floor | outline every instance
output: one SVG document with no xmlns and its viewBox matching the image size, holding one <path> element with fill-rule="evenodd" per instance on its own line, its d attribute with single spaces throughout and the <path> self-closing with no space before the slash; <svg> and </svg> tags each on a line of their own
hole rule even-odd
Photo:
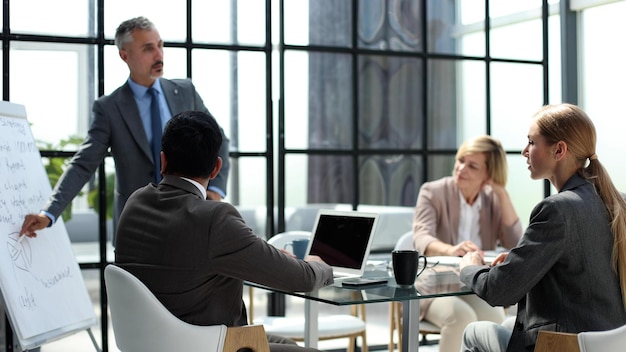
<svg viewBox="0 0 626 352">
<path fill-rule="evenodd" d="M 368 344 L 371 350 L 382 351 L 388 351 L 389 335 L 389 303 L 376 303 L 366 305 L 367 334 Z M 83 331 L 46 344 L 41 347 L 41 352 L 79 352 L 98 351 L 94 345 L 87 331 Z M 254 312 L 255 316 L 262 316 L 266 313 L 267 292 L 255 288 L 254 293 L 255 305 Z M 85 282 L 94 301 L 98 299 L 98 292 L 99 288 L 97 272 L 84 272 Z M 303 315 L 304 303 L 302 299 L 287 296 L 287 315 L 294 316 Z M 347 344 L 347 339 L 336 339 L 338 340 L 320 341 L 318 346 L 319 350 L 337 350 L 344 349 Z M 319 304 L 320 314 L 349 314 L 349 307 L 341 307 Z M 418 347 L 420 352 L 439 352 L 436 335 L 430 338 L 436 344 Z M 109 352 L 120 352 L 115 345 L 112 328 L 109 328 Z M 91 330 L 98 345 L 101 346 L 101 331 L 99 326 L 94 326 Z M 100 316 L 99 306 L 95 306 L 96 316 Z M 247 303 L 247 291 L 244 299 Z"/>
</svg>

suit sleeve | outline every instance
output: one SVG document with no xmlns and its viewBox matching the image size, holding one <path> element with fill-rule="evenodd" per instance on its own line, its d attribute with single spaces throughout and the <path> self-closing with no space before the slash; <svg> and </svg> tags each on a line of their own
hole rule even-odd
<svg viewBox="0 0 626 352">
<path fill-rule="evenodd" d="M 424 183 L 419 192 L 415 209 L 413 224 L 413 239 L 415 248 L 421 253 L 425 253 L 427 246 L 438 239 L 435 234 L 437 233 L 437 210 L 435 207 L 433 197 L 433 191 L 431 188 L 429 183 Z"/>
<path fill-rule="evenodd" d="M 290 257 L 257 236 L 246 225 L 235 208 L 227 203 L 220 203 L 219 208 L 213 214 L 216 220 L 212 222 L 210 241 L 212 267 L 216 269 L 219 274 L 288 291 L 307 292 L 333 283 L 332 268 L 326 264 L 317 262 L 308 262 Z"/>
<path fill-rule="evenodd" d="M 461 272 L 461 281 L 469 287 L 480 297 L 490 304 L 496 306 L 503 306 L 515 304 L 523 298 L 550 270 L 560 258 L 566 247 L 566 222 L 564 216 L 559 210 L 555 203 L 543 200 L 532 212 L 529 225 L 518 246 L 512 249 L 504 262 L 493 267 L 489 268 L 482 266 L 467 266 Z"/>
</svg>

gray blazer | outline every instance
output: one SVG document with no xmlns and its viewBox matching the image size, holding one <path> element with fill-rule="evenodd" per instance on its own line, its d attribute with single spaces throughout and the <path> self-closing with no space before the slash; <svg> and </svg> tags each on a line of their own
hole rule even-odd
<svg viewBox="0 0 626 352">
<path fill-rule="evenodd" d="M 506 306 L 518 303 L 516 322 L 507 351 L 533 351 L 539 330 L 575 333 L 583 331 L 608 330 L 626 324 L 626 311 L 623 306 L 618 277 L 612 266 L 611 257 L 613 245 L 613 237 L 604 204 L 596 192 L 594 186 L 575 174 L 566 183 L 560 192 L 541 201 L 532 211 L 529 224 L 518 246 L 512 249 L 504 262 L 492 268 L 481 266 L 467 266 L 461 272 L 461 280 L 479 296 L 492 305 Z"/>
<path fill-rule="evenodd" d="M 298 260 L 286 255 L 254 234 L 231 204 L 207 200 L 197 187 L 187 181 L 175 176 L 166 175 L 158 186 L 151 184 L 140 189 L 131 196 L 121 216 L 118 228 L 115 262 L 138 277 L 174 315 L 187 322 L 199 325 L 224 324 L 228 326 L 247 325 L 247 319 L 245 307 L 242 297 L 244 280 L 285 290 L 306 292 L 333 283 L 332 268 L 323 263 Z"/>
<path fill-rule="evenodd" d="M 48 202 L 43 209 L 58 218 L 63 211 L 85 184 L 90 179 L 110 148 L 115 164 L 115 170 L 114 215 L 117 220 L 129 196 L 136 190 L 154 181 L 154 164 L 149 145 L 132 91 L 127 82 L 111 94 L 100 98 L 93 104 L 94 117 L 86 138 L 81 145 L 56 185 Z M 209 113 L 191 81 L 186 79 L 170 80 L 161 78 L 160 83 L 172 115 L 189 110 L 198 110 Z M 222 132 L 224 140 L 220 150 L 220 155 L 223 160 L 222 170 L 216 178 L 210 184 L 226 192 L 226 185 L 229 169 L 229 141 Z"/>
</svg>

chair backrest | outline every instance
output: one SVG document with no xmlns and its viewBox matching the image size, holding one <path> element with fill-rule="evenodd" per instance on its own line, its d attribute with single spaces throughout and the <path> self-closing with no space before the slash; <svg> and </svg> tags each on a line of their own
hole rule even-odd
<svg viewBox="0 0 626 352">
<path fill-rule="evenodd" d="M 582 332 L 578 334 L 578 341 L 581 352 L 594 352 L 598 351 L 607 352 L 620 352 L 626 350 L 626 325 L 615 329 L 604 331 Z"/>
<path fill-rule="evenodd" d="M 554 332 L 555 331 L 540 330 L 538 334 L 535 347 L 534 352 L 579 352 L 579 348 L 577 338 L 577 334 L 572 333 Z"/>
<path fill-rule="evenodd" d="M 393 250 L 409 250 L 414 249 L 413 236 L 413 231 L 411 231 L 404 233 L 398 240 Z"/>
<path fill-rule="evenodd" d="M 104 273 L 113 329 L 117 346 L 124 352 L 153 351 L 195 351 L 222 352 L 227 329 L 225 325 L 199 326 L 189 324 L 179 319 L 166 309 L 143 283 L 129 272 L 113 264 L 106 266 Z"/>
</svg>

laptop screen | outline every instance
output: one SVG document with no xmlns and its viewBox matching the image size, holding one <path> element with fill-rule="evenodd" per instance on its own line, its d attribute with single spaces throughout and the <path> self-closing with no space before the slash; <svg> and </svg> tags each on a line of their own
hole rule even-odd
<svg viewBox="0 0 626 352">
<path fill-rule="evenodd" d="M 336 275 L 359 275 L 363 273 L 373 238 L 378 218 L 378 214 L 352 211 L 342 211 L 321 209 L 318 214 L 312 233 L 308 254 L 318 256 L 333 268 Z"/>
</svg>

